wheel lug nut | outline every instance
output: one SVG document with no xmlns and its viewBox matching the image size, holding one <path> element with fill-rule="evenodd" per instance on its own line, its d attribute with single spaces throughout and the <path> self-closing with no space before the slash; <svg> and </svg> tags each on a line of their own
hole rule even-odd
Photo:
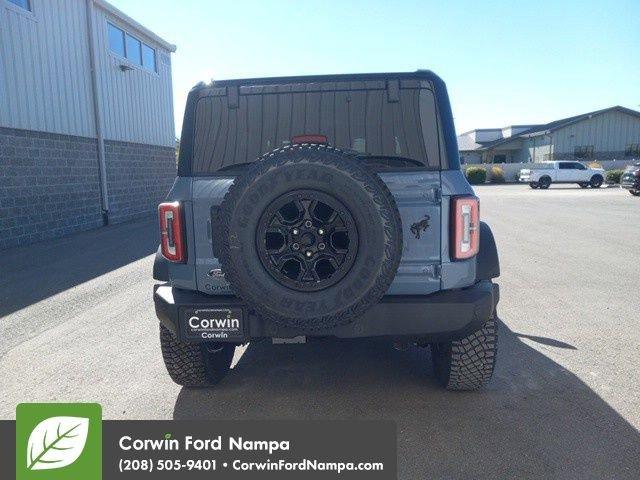
<svg viewBox="0 0 640 480">
<path fill-rule="evenodd" d="M 320 250 L 324 250 L 325 248 L 325 244 L 323 243 L 319 243 L 318 245 L 318 249 Z"/>
<path fill-rule="evenodd" d="M 312 256 L 312 252 L 311 251 L 307 251 L 306 254 L 307 257 L 311 257 Z"/>
<path fill-rule="evenodd" d="M 320 228 L 318 231 L 318 234 L 323 235 L 324 235 L 325 232 L 324 229 Z"/>
<path fill-rule="evenodd" d="M 306 220 L 308 221 L 305 221 L 305 225 L 307 228 L 311 228 L 313 225 L 311 221 L 310 220 Z"/>
<path fill-rule="evenodd" d="M 294 228 L 292 231 L 293 235 L 298 235 L 299 231 L 297 228 Z"/>
<path fill-rule="evenodd" d="M 294 243 L 292 246 L 292 247 L 294 250 L 298 250 L 300 247 L 301 246 L 297 243 Z"/>
</svg>

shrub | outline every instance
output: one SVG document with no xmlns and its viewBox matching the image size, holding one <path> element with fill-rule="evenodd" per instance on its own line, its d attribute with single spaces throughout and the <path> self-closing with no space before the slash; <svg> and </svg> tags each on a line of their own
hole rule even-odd
<svg viewBox="0 0 640 480">
<path fill-rule="evenodd" d="M 505 181 L 504 170 L 500 167 L 495 166 L 491 168 L 490 182 L 493 183 L 505 183 Z"/>
<path fill-rule="evenodd" d="M 608 170 L 606 173 L 606 181 L 607 183 L 618 184 L 624 171 L 621 169 L 616 169 L 612 170 Z"/>
<path fill-rule="evenodd" d="M 602 168 L 601 164 L 595 161 L 589 162 L 587 166 L 590 168 Z"/>
<path fill-rule="evenodd" d="M 466 176 L 470 184 L 474 185 L 483 184 L 486 182 L 487 174 L 486 170 L 481 167 L 471 167 L 466 170 Z"/>
</svg>

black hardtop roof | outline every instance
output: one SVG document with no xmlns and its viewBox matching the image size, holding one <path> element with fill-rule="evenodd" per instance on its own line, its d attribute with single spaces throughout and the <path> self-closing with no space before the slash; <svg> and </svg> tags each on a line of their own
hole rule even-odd
<svg viewBox="0 0 640 480">
<path fill-rule="evenodd" d="M 436 103 L 436 107 L 441 121 L 442 137 L 446 153 L 444 169 L 456 170 L 460 168 L 458 150 L 453 117 L 445 83 L 441 78 L 432 71 L 422 69 L 412 72 L 365 73 L 274 77 L 219 80 L 208 85 L 202 82 L 197 85 L 189 92 L 181 136 L 182 140 L 178 165 L 178 174 L 184 176 L 191 175 L 191 158 L 193 151 L 193 140 L 195 124 L 195 110 L 200 97 L 213 87 L 232 87 L 272 85 L 303 83 L 376 81 L 398 80 L 431 82 Z"/>
<path fill-rule="evenodd" d="M 238 79 L 216 80 L 209 84 L 200 83 L 194 87 L 195 89 L 216 87 L 250 85 L 286 84 L 293 83 L 312 83 L 338 81 L 392 80 L 412 80 L 443 81 L 435 73 L 429 70 L 418 70 L 414 72 L 367 73 L 346 74 L 309 75 L 301 76 L 265 77 Z"/>
</svg>

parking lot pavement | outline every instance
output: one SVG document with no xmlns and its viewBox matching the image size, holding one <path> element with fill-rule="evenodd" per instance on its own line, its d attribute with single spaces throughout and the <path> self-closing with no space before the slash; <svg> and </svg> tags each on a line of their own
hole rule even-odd
<svg viewBox="0 0 640 480">
<path fill-rule="evenodd" d="M 483 218 L 494 228 L 502 265 L 498 366 L 492 383 L 481 392 L 452 393 L 441 390 L 433 380 L 428 350 L 415 348 L 396 352 L 386 340 L 322 340 L 303 345 L 253 344 L 237 353 L 235 369 L 216 390 L 181 389 L 169 381 L 161 361 L 151 294 L 151 269 L 156 241 L 156 226 L 152 223 L 121 225 L 4 253 L 0 261 L 0 418 L 14 418 L 15 404 L 27 401 L 99 401 L 107 418 L 223 418 L 271 418 L 392 419 L 397 421 L 400 478 L 637 478 L 640 470 L 640 327 L 638 320 L 640 200 L 618 189 L 582 190 L 573 186 L 534 191 L 520 185 L 478 187 Z"/>
</svg>

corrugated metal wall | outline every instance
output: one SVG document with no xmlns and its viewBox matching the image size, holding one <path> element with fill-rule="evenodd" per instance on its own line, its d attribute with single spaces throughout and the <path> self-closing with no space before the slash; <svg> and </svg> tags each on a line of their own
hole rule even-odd
<svg viewBox="0 0 640 480">
<path fill-rule="evenodd" d="M 170 53 L 145 36 L 130 28 L 107 12 L 96 6 L 93 22 L 96 39 L 98 81 L 100 89 L 104 131 L 106 139 L 148 144 L 170 146 L 175 145 Z M 111 22 L 155 48 L 157 53 L 157 73 L 150 72 L 134 66 L 132 70 L 123 72 L 119 67 L 127 62 L 108 51 L 107 21 Z"/>
<path fill-rule="evenodd" d="M 0 2 L 0 126 L 89 137 L 95 135 L 94 119 L 91 104 L 91 89 L 85 6 L 82 0 L 32 0 L 33 13 L 21 10 L 4 1 Z"/>
<path fill-rule="evenodd" d="M 594 145 L 594 152 L 624 152 L 626 145 L 632 143 L 640 143 L 640 118 L 618 111 L 611 111 L 563 128 L 553 133 L 553 154 L 568 153 L 573 154 L 575 146 Z"/>
<path fill-rule="evenodd" d="M 89 137 L 96 137 L 92 100 L 88 36 L 86 20 L 86 4 L 84 0 L 32 0 L 33 14 L 2 0 L 0 4 L 0 126 Z M 170 53 L 148 38 L 114 18 L 96 5 L 93 22 L 96 35 L 97 66 L 105 139 L 166 146 L 174 146 L 174 132 Z M 157 74 L 134 67 L 131 71 L 123 72 L 118 68 L 122 61 L 109 52 L 106 36 L 107 19 L 127 30 L 157 50 Z"/>
</svg>

